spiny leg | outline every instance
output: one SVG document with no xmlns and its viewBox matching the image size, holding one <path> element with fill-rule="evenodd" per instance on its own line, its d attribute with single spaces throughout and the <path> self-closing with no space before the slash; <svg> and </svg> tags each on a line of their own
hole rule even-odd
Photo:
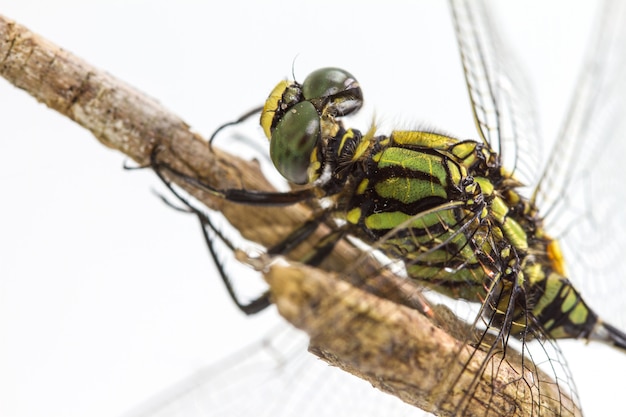
<svg viewBox="0 0 626 417">
<path fill-rule="evenodd" d="M 161 180 L 177 199 L 185 205 L 185 210 L 175 206 L 161 196 L 164 202 L 175 209 L 196 215 L 201 225 L 204 238 L 212 258 L 231 298 L 240 310 L 249 315 L 258 313 L 270 305 L 270 297 L 267 291 L 257 298 L 247 302 L 242 302 L 236 292 L 230 279 L 217 255 L 215 244 L 212 238 L 211 233 L 225 244 L 232 253 L 236 252 L 237 248 L 213 223 L 207 215 L 195 207 L 182 195 L 173 186 L 163 175 L 164 170 L 183 179 L 193 185 L 198 185 L 203 189 L 217 195 L 226 200 L 253 205 L 274 206 L 288 205 L 308 198 L 309 193 L 289 192 L 285 193 L 227 189 L 220 190 L 181 173 L 161 162 L 157 158 L 159 150 L 155 149 L 151 156 L 151 166 Z M 310 237 L 327 218 L 328 211 L 321 211 L 312 218 L 297 228 L 279 243 L 267 249 L 267 253 L 271 255 L 285 255 Z M 332 251 L 337 242 L 345 235 L 346 231 L 340 228 L 330 232 L 298 261 L 313 266 L 319 265 Z"/>
<path fill-rule="evenodd" d="M 212 144 L 219 132 L 228 127 L 237 125 L 243 122 L 255 114 L 259 113 L 263 110 L 263 106 L 259 106 L 261 107 L 254 108 L 240 116 L 239 118 L 233 121 L 225 123 L 220 126 L 213 132 L 208 141 L 209 149 L 212 149 Z"/>
<path fill-rule="evenodd" d="M 244 302 L 240 299 L 223 264 L 219 259 L 217 251 L 215 247 L 215 243 L 211 237 L 209 230 L 233 253 L 237 250 L 233 243 L 217 228 L 206 214 L 196 208 L 172 186 L 170 182 L 166 181 L 158 169 L 154 169 L 159 177 L 176 198 L 184 204 L 185 208 L 179 207 L 173 204 L 162 195 L 158 195 L 164 203 L 176 210 L 196 215 L 200 223 L 204 239 L 209 250 L 210 255 L 226 288 L 229 295 L 235 304 L 241 311 L 247 315 L 252 315 L 258 313 L 266 308 L 271 304 L 268 291 L 266 291 L 258 297 L 250 301 Z"/>
</svg>

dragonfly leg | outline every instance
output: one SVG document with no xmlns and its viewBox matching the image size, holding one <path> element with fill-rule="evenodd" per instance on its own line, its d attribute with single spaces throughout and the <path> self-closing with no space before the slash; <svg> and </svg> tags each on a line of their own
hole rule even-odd
<svg viewBox="0 0 626 417">
<path fill-rule="evenodd" d="M 161 196 L 162 201 L 176 209 L 196 215 L 200 223 L 204 238 L 212 258 L 231 298 L 238 308 L 247 315 L 255 314 L 265 309 L 271 304 L 268 290 L 253 300 L 245 302 L 241 300 L 236 291 L 227 272 L 218 257 L 214 239 L 218 239 L 232 252 L 236 252 L 237 248 L 214 224 L 210 218 L 202 211 L 197 208 L 173 186 L 171 182 L 164 177 L 163 171 L 176 176 L 191 184 L 218 195 L 226 200 L 247 204 L 270 206 L 278 206 L 296 203 L 309 198 L 311 193 L 307 190 L 284 193 L 229 189 L 220 190 L 197 180 L 182 173 L 159 161 L 157 157 L 159 150 L 155 149 L 151 157 L 151 166 L 161 180 L 177 199 L 184 204 L 185 210 L 175 206 Z M 310 237 L 327 218 L 328 211 L 321 211 L 312 218 L 297 228 L 280 242 L 267 250 L 268 255 L 287 255 L 296 247 Z M 336 244 L 346 233 L 341 227 L 331 232 L 315 244 L 316 245 L 298 261 L 313 266 L 319 265 L 332 251 Z"/>
</svg>

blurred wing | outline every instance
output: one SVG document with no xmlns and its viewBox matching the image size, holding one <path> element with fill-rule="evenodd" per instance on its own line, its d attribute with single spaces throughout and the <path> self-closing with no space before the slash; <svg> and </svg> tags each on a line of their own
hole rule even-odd
<svg viewBox="0 0 626 417">
<path fill-rule="evenodd" d="M 606 1 L 599 10 L 581 72 L 578 78 L 569 109 L 543 174 L 534 194 L 534 199 L 543 212 L 547 230 L 561 240 L 570 277 L 593 307 L 606 320 L 617 325 L 626 325 L 626 310 L 618 297 L 606 297 L 610 294 L 623 294 L 626 289 L 626 257 L 622 254 L 626 243 L 626 220 L 623 215 L 623 208 L 626 201 L 626 182 L 623 175 L 626 152 L 626 32 L 626 6 L 624 2 Z"/>
<path fill-rule="evenodd" d="M 475 122 L 483 142 L 501 155 L 501 164 L 523 183 L 531 186 L 537 183 L 539 176 L 536 167 L 540 166 L 541 144 L 539 139 L 537 115 L 534 110 L 532 90 L 520 63 L 505 44 L 497 25 L 483 1 L 450 0 L 455 30 Z M 532 395 L 527 400 L 538 415 L 551 414 L 542 407 L 551 400 L 562 406 L 559 415 L 577 415 L 578 399 L 575 386 L 566 362 L 557 344 L 542 334 L 524 335 L 522 342 L 513 341 L 506 329 L 479 318 L 473 323 L 476 329 L 485 329 L 477 347 L 492 354 L 505 349 L 508 362 L 518 351 L 521 355 L 521 370 Z M 483 363 L 482 378 L 498 360 Z M 547 384 L 549 389 L 540 389 L 540 382 L 553 381 Z"/>
<path fill-rule="evenodd" d="M 483 1 L 461 0 L 450 0 L 455 31 L 475 122 L 482 140 L 502 157 L 502 164 L 525 184 L 533 184 L 536 180 L 536 169 L 540 161 L 541 144 L 539 140 L 537 116 L 534 111 L 532 89 L 520 63 L 505 44 L 503 38 Z"/>
<path fill-rule="evenodd" d="M 264 339 L 236 352 L 228 358 L 199 370 L 192 375 L 168 388 L 129 413 L 124 417 L 236 417 L 265 416 L 269 417 L 284 416 L 353 416 L 357 417 L 379 415 L 410 416 L 422 416 L 423 412 L 405 404 L 398 399 L 374 389 L 366 382 L 330 366 L 306 351 L 308 337 L 287 324 L 276 328 Z"/>
</svg>

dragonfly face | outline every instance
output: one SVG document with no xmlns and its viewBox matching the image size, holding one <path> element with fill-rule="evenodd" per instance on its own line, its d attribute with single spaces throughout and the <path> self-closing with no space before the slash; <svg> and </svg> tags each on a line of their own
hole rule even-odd
<svg viewBox="0 0 626 417">
<path fill-rule="evenodd" d="M 309 75 L 301 85 L 296 82 L 282 81 L 273 89 L 265 103 L 261 116 L 261 125 L 270 143 L 270 156 L 277 170 L 289 181 L 296 184 L 310 183 L 319 177 L 323 168 L 319 161 L 323 160 L 323 152 L 328 146 L 321 139 L 336 136 L 340 126 L 335 117 L 347 115 L 359 109 L 362 104 L 362 94 L 358 84 L 352 75 L 343 70 L 335 68 L 324 68 Z"/>
</svg>

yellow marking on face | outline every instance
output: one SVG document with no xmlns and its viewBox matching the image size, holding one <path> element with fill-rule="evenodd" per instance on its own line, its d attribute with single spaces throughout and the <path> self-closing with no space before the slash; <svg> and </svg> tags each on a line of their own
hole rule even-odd
<svg viewBox="0 0 626 417">
<path fill-rule="evenodd" d="M 260 123 L 267 138 L 271 141 L 271 126 L 279 103 L 285 90 L 293 83 L 284 79 L 276 85 L 269 95 L 265 103 L 261 114 Z"/>
</svg>

